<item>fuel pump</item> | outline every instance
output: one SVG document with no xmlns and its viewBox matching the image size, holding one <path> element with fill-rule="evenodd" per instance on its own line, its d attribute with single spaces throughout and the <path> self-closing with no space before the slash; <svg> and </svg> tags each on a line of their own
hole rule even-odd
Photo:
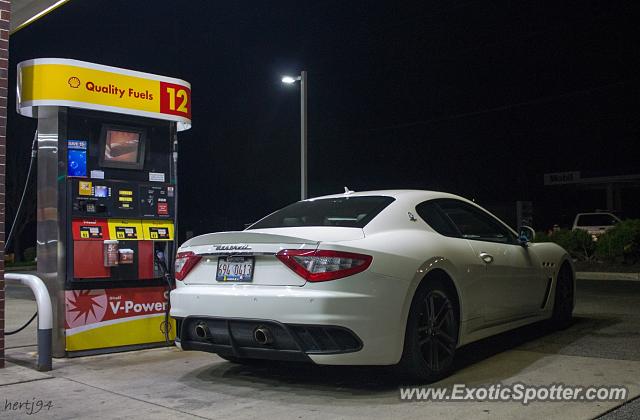
<svg viewBox="0 0 640 420">
<path fill-rule="evenodd" d="M 109 352 L 160 345 L 174 337 L 165 315 L 168 302 L 167 272 L 172 263 L 169 257 L 175 254 L 177 203 L 177 132 L 191 128 L 191 86 L 183 80 L 74 60 L 60 59 L 34 59 L 18 64 L 18 113 L 38 120 L 37 272 L 47 285 L 54 307 L 53 355 L 60 357 Z"/>
</svg>

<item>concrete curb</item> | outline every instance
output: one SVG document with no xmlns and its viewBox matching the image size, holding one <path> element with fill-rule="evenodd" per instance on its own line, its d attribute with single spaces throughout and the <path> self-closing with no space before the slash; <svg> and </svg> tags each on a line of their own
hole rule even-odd
<svg viewBox="0 0 640 420">
<path fill-rule="evenodd" d="M 576 272 L 576 278 L 579 280 L 590 280 L 613 281 L 640 281 L 640 273 L 624 273 L 602 272 Z"/>
</svg>

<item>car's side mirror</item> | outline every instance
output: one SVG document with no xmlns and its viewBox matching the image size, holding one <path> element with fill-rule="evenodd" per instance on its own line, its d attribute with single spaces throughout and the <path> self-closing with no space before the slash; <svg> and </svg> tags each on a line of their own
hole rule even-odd
<svg viewBox="0 0 640 420">
<path fill-rule="evenodd" d="M 518 239 L 521 245 L 526 246 L 529 242 L 533 242 L 535 238 L 535 233 L 534 229 L 528 226 L 522 226 L 520 229 L 519 233 L 519 237 Z"/>
</svg>

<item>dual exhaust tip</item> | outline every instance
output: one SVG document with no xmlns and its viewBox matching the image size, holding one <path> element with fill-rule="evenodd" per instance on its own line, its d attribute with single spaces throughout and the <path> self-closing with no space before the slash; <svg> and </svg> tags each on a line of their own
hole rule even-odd
<svg viewBox="0 0 640 420">
<path fill-rule="evenodd" d="M 253 334 L 255 342 L 261 345 L 268 345 L 273 343 L 273 336 L 271 330 L 263 326 L 259 326 L 254 330 Z"/>
<path fill-rule="evenodd" d="M 195 327 L 195 333 L 198 338 L 202 339 L 206 339 L 210 337 L 210 333 L 208 328 L 206 324 L 204 323 L 198 323 Z"/>
<path fill-rule="evenodd" d="M 253 337 L 255 342 L 260 345 L 268 345 L 273 343 L 273 335 L 270 329 L 264 326 L 259 326 L 253 330 Z M 195 325 L 195 332 L 196 336 L 200 339 L 207 339 L 211 337 L 209 329 L 206 323 L 202 322 Z"/>
</svg>

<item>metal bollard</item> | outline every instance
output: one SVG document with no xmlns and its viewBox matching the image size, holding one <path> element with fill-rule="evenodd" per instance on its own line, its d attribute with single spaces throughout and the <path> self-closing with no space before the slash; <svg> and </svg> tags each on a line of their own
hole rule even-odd
<svg viewBox="0 0 640 420">
<path fill-rule="evenodd" d="M 52 332 L 53 316 L 51 300 L 46 286 L 42 280 L 37 276 L 29 274 L 5 273 L 4 280 L 12 280 L 28 286 L 32 291 L 36 299 L 38 315 L 38 323 L 37 342 L 38 352 L 37 369 L 40 371 L 48 371 L 52 370 Z"/>
</svg>

